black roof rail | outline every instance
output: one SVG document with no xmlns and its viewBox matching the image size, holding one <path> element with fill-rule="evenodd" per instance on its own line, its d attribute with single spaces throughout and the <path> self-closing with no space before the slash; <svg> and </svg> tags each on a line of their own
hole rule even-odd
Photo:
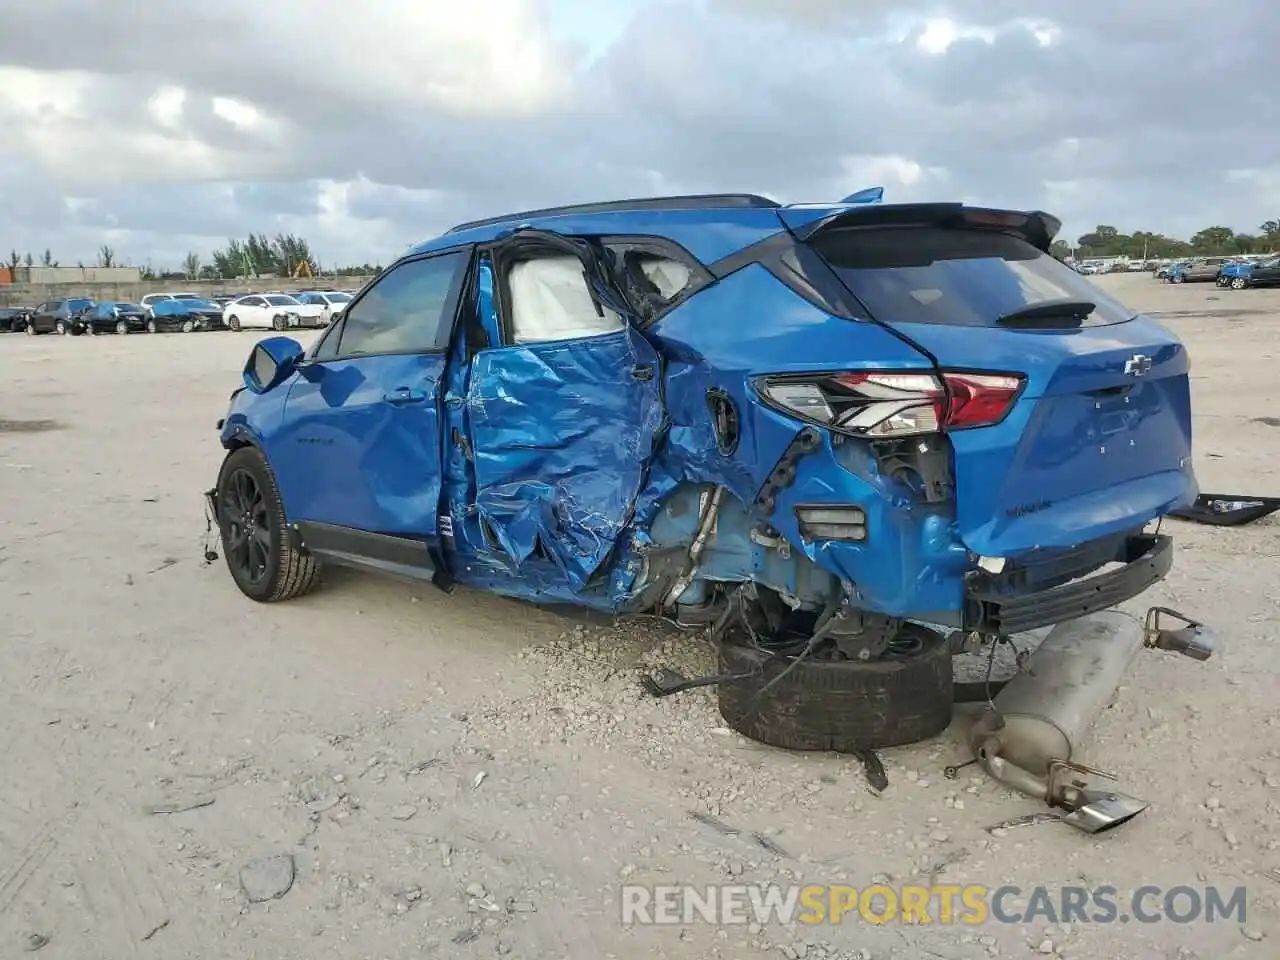
<svg viewBox="0 0 1280 960">
<path fill-rule="evenodd" d="M 696 194 L 661 197 L 638 198 L 552 207 L 511 213 L 462 223 L 451 228 L 446 234 L 512 221 L 539 218 L 557 215 L 586 214 L 627 211 L 699 210 L 756 208 L 761 209 L 776 209 L 781 205 L 766 197 L 754 194 Z"/>
</svg>

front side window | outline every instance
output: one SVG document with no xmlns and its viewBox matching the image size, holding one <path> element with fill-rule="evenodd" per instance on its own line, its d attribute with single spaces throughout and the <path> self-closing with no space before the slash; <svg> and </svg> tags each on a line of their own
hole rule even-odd
<svg viewBox="0 0 1280 960">
<path fill-rule="evenodd" d="M 381 278 L 356 302 L 346 309 L 336 348 L 336 355 L 345 356 L 387 353 L 432 352 L 446 347 L 452 329 L 453 315 L 469 259 L 468 252 L 458 251 L 420 260 L 408 261 L 395 267 Z"/>
</svg>

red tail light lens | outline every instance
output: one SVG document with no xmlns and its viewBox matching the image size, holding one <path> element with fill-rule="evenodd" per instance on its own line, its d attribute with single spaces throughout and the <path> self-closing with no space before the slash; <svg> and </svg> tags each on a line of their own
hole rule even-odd
<svg viewBox="0 0 1280 960">
<path fill-rule="evenodd" d="M 757 387 L 773 405 L 803 419 L 822 424 L 842 432 L 874 438 L 894 438 L 991 425 L 1006 417 L 1025 380 L 1018 374 L 983 374 L 944 370 L 940 378 L 932 374 L 886 371 L 862 371 L 854 372 L 764 378 Z"/>
<path fill-rule="evenodd" d="M 1024 378 L 1020 376 L 944 372 L 944 379 L 948 388 L 949 398 L 946 426 L 951 429 L 989 425 L 999 422 L 1005 417 L 1021 389 Z"/>
</svg>

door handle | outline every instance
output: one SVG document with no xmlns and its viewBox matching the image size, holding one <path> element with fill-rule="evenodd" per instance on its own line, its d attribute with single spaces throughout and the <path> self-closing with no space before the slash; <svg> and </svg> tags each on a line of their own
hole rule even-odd
<svg viewBox="0 0 1280 960">
<path fill-rule="evenodd" d="M 425 402 L 430 394 L 424 389 L 413 389 L 406 387 L 401 387 L 383 395 L 384 402 L 399 405 Z"/>
</svg>

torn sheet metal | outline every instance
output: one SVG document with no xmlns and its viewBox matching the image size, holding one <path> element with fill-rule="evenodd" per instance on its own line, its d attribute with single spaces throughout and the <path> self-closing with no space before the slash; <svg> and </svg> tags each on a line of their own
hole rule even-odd
<svg viewBox="0 0 1280 960">
<path fill-rule="evenodd" d="M 656 351 L 639 333 L 625 329 L 611 334 L 576 341 L 533 344 L 480 353 L 474 359 L 467 405 L 479 520 L 492 540 L 488 548 L 518 567 L 540 550 L 559 566 L 574 590 L 582 590 L 608 556 L 630 519 L 665 418 L 660 396 L 661 369 Z"/>
</svg>

